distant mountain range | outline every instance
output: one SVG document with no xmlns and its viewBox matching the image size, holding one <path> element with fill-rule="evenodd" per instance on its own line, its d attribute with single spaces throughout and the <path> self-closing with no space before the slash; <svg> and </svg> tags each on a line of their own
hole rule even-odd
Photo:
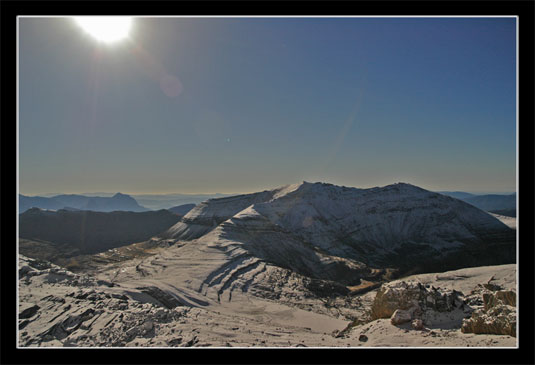
<svg viewBox="0 0 535 365">
<path fill-rule="evenodd" d="M 493 194 L 479 195 L 463 192 L 439 192 L 442 194 L 450 196 L 464 201 L 480 209 L 503 215 L 512 216 L 516 216 L 516 193 L 510 194 Z"/>
<path fill-rule="evenodd" d="M 51 210 L 67 209 L 68 210 L 86 210 L 103 212 L 120 211 L 142 212 L 150 210 L 138 204 L 136 200 L 130 196 L 125 194 L 117 193 L 110 197 L 90 197 L 82 195 L 70 194 L 64 194 L 51 197 L 29 196 L 19 195 L 19 213 L 23 213 L 33 207 L 42 209 Z"/>
<path fill-rule="evenodd" d="M 161 194 L 129 195 L 118 193 L 113 195 L 109 193 L 87 193 L 86 195 L 74 194 L 61 194 L 53 196 L 31 196 L 19 195 L 19 214 L 33 207 L 49 210 L 65 209 L 73 211 L 80 210 L 87 210 L 107 212 L 114 211 L 126 211 L 141 212 L 151 210 L 167 209 L 179 215 L 184 215 L 197 204 L 210 199 L 237 196 L 229 194 Z M 514 217 L 516 216 L 516 193 L 510 194 L 485 194 L 481 195 L 458 191 L 442 191 L 438 193 L 462 200 L 480 209 L 498 214 Z M 102 194 L 102 196 L 94 196 L 97 194 Z"/>
<path fill-rule="evenodd" d="M 198 204 L 209 199 L 230 196 L 233 194 L 223 194 L 217 193 L 215 194 L 154 194 L 132 195 L 139 203 L 145 207 L 155 210 L 162 209 L 169 209 L 173 207 L 188 204 Z"/>
<path fill-rule="evenodd" d="M 510 195 L 484 195 L 471 197 L 463 200 L 483 210 L 490 211 L 501 210 L 516 209 L 516 194 L 512 194 Z"/>
<path fill-rule="evenodd" d="M 166 210 L 142 212 L 131 212 L 119 211 L 107 212 L 85 211 L 72 211 L 61 209 L 57 211 L 47 211 L 36 208 L 32 208 L 21 214 L 19 218 L 19 238 L 43 241 L 76 249 L 81 253 L 85 254 L 101 252 L 113 248 L 146 240 L 166 230 L 177 222 L 181 217 Z M 35 255 L 27 252 L 22 254 Z"/>
<path fill-rule="evenodd" d="M 449 196 L 459 199 L 464 199 L 476 196 L 476 194 L 469 193 L 465 192 L 457 191 L 439 191 L 438 193 Z"/>
<path fill-rule="evenodd" d="M 128 194 L 133 198 L 142 206 L 151 210 L 169 209 L 176 206 L 187 204 L 198 204 L 208 199 L 224 197 L 235 195 L 236 194 L 224 194 L 220 193 L 208 194 L 189 194 L 171 193 L 169 194 Z M 95 192 L 89 193 L 81 193 L 77 195 L 89 197 L 111 197 L 116 193 L 100 192 Z M 49 193 L 45 194 L 42 194 L 41 197 L 49 198 L 61 195 L 61 193 Z M 47 208 L 51 210 L 56 208 Z"/>
</svg>

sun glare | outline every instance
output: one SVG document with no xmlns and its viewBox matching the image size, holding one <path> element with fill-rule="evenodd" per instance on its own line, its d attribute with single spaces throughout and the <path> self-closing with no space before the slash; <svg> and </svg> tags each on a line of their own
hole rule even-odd
<svg viewBox="0 0 535 365">
<path fill-rule="evenodd" d="M 86 32 L 98 40 L 103 42 L 110 43 L 120 40 L 128 36 L 131 26 L 132 20 L 130 17 L 120 16 L 82 16 L 80 17 L 74 17 L 75 22 Z"/>
</svg>

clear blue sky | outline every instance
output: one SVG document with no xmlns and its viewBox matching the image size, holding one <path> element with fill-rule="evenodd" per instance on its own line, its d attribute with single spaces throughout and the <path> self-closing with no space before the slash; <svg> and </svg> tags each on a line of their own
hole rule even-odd
<svg viewBox="0 0 535 365">
<path fill-rule="evenodd" d="M 19 26 L 19 77 L 20 193 L 31 195 L 54 192 L 120 191 L 126 193 L 228 193 L 256 191 L 305 180 L 359 187 L 381 186 L 403 180 L 430 190 L 457 190 L 475 192 L 514 192 L 516 184 L 516 31 L 514 18 L 401 18 L 231 19 L 135 18 L 129 39 L 112 44 L 100 44 L 67 18 L 21 18 Z M 160 82 L 163 76 L 173 81 L 170 93 Z"/>
</svg>

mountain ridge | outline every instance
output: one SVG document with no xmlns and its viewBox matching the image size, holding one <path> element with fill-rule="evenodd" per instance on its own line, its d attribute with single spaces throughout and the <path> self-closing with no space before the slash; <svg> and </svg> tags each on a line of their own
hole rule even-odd
<svg viewBox="0 0 535 365">
<path fill-rule="evenodd" d="M 489 255 L 489 251 L 501 252 L 505 261 L 514 260 L 514 231 L 489 214 L 465 202 L 406 183 L 399 183 L 366 189 L 344 187 L 326 183 L 310 183 L 306 181 L 261 192 L 208 200 L 198 205 L 160 237 L 166 239 L 202 242 L 206 244 L 238 247 L 266 261 L 306 274 L 341 281 L 355 267 L 363 274 L 363 265 L 378 269 L 396 267 L 402 272 L 418 267 L 423 272 L 438 263 L 448 269 L 463 265 L 490 264 L 501 260 Z"/>
<path fill-rule="evenodd" d="M 23 213 L 29 209 L 34 207 L 43 209 L 56 210 L 67 208 L 72 209 L 98 211 L 102 212 L 121 211 L 129 211 L 138 212 L 150 210 L 138 204 L 136 200 L 128 195 L 119 192 L 110 197 L 92 197 L 76 194 L 62 194 L 51 197 L 27 196 L 19 194 L 19 213 Z"/>
</svg>

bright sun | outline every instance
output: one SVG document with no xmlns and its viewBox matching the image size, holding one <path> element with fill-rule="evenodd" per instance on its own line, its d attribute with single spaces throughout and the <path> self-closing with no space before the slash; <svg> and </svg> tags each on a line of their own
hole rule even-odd
<svg viewBox="0 0 535 365">
<path fill-rule="evenodd" d="M 74 17 L 75 22 L 85 31 L 98 40 L 107 43 L 117 41 L 126 37 L 129 33 L 132 21 L 131 17 L 119 16 L 83 16 L 79 17 Z"/>
</svg>

